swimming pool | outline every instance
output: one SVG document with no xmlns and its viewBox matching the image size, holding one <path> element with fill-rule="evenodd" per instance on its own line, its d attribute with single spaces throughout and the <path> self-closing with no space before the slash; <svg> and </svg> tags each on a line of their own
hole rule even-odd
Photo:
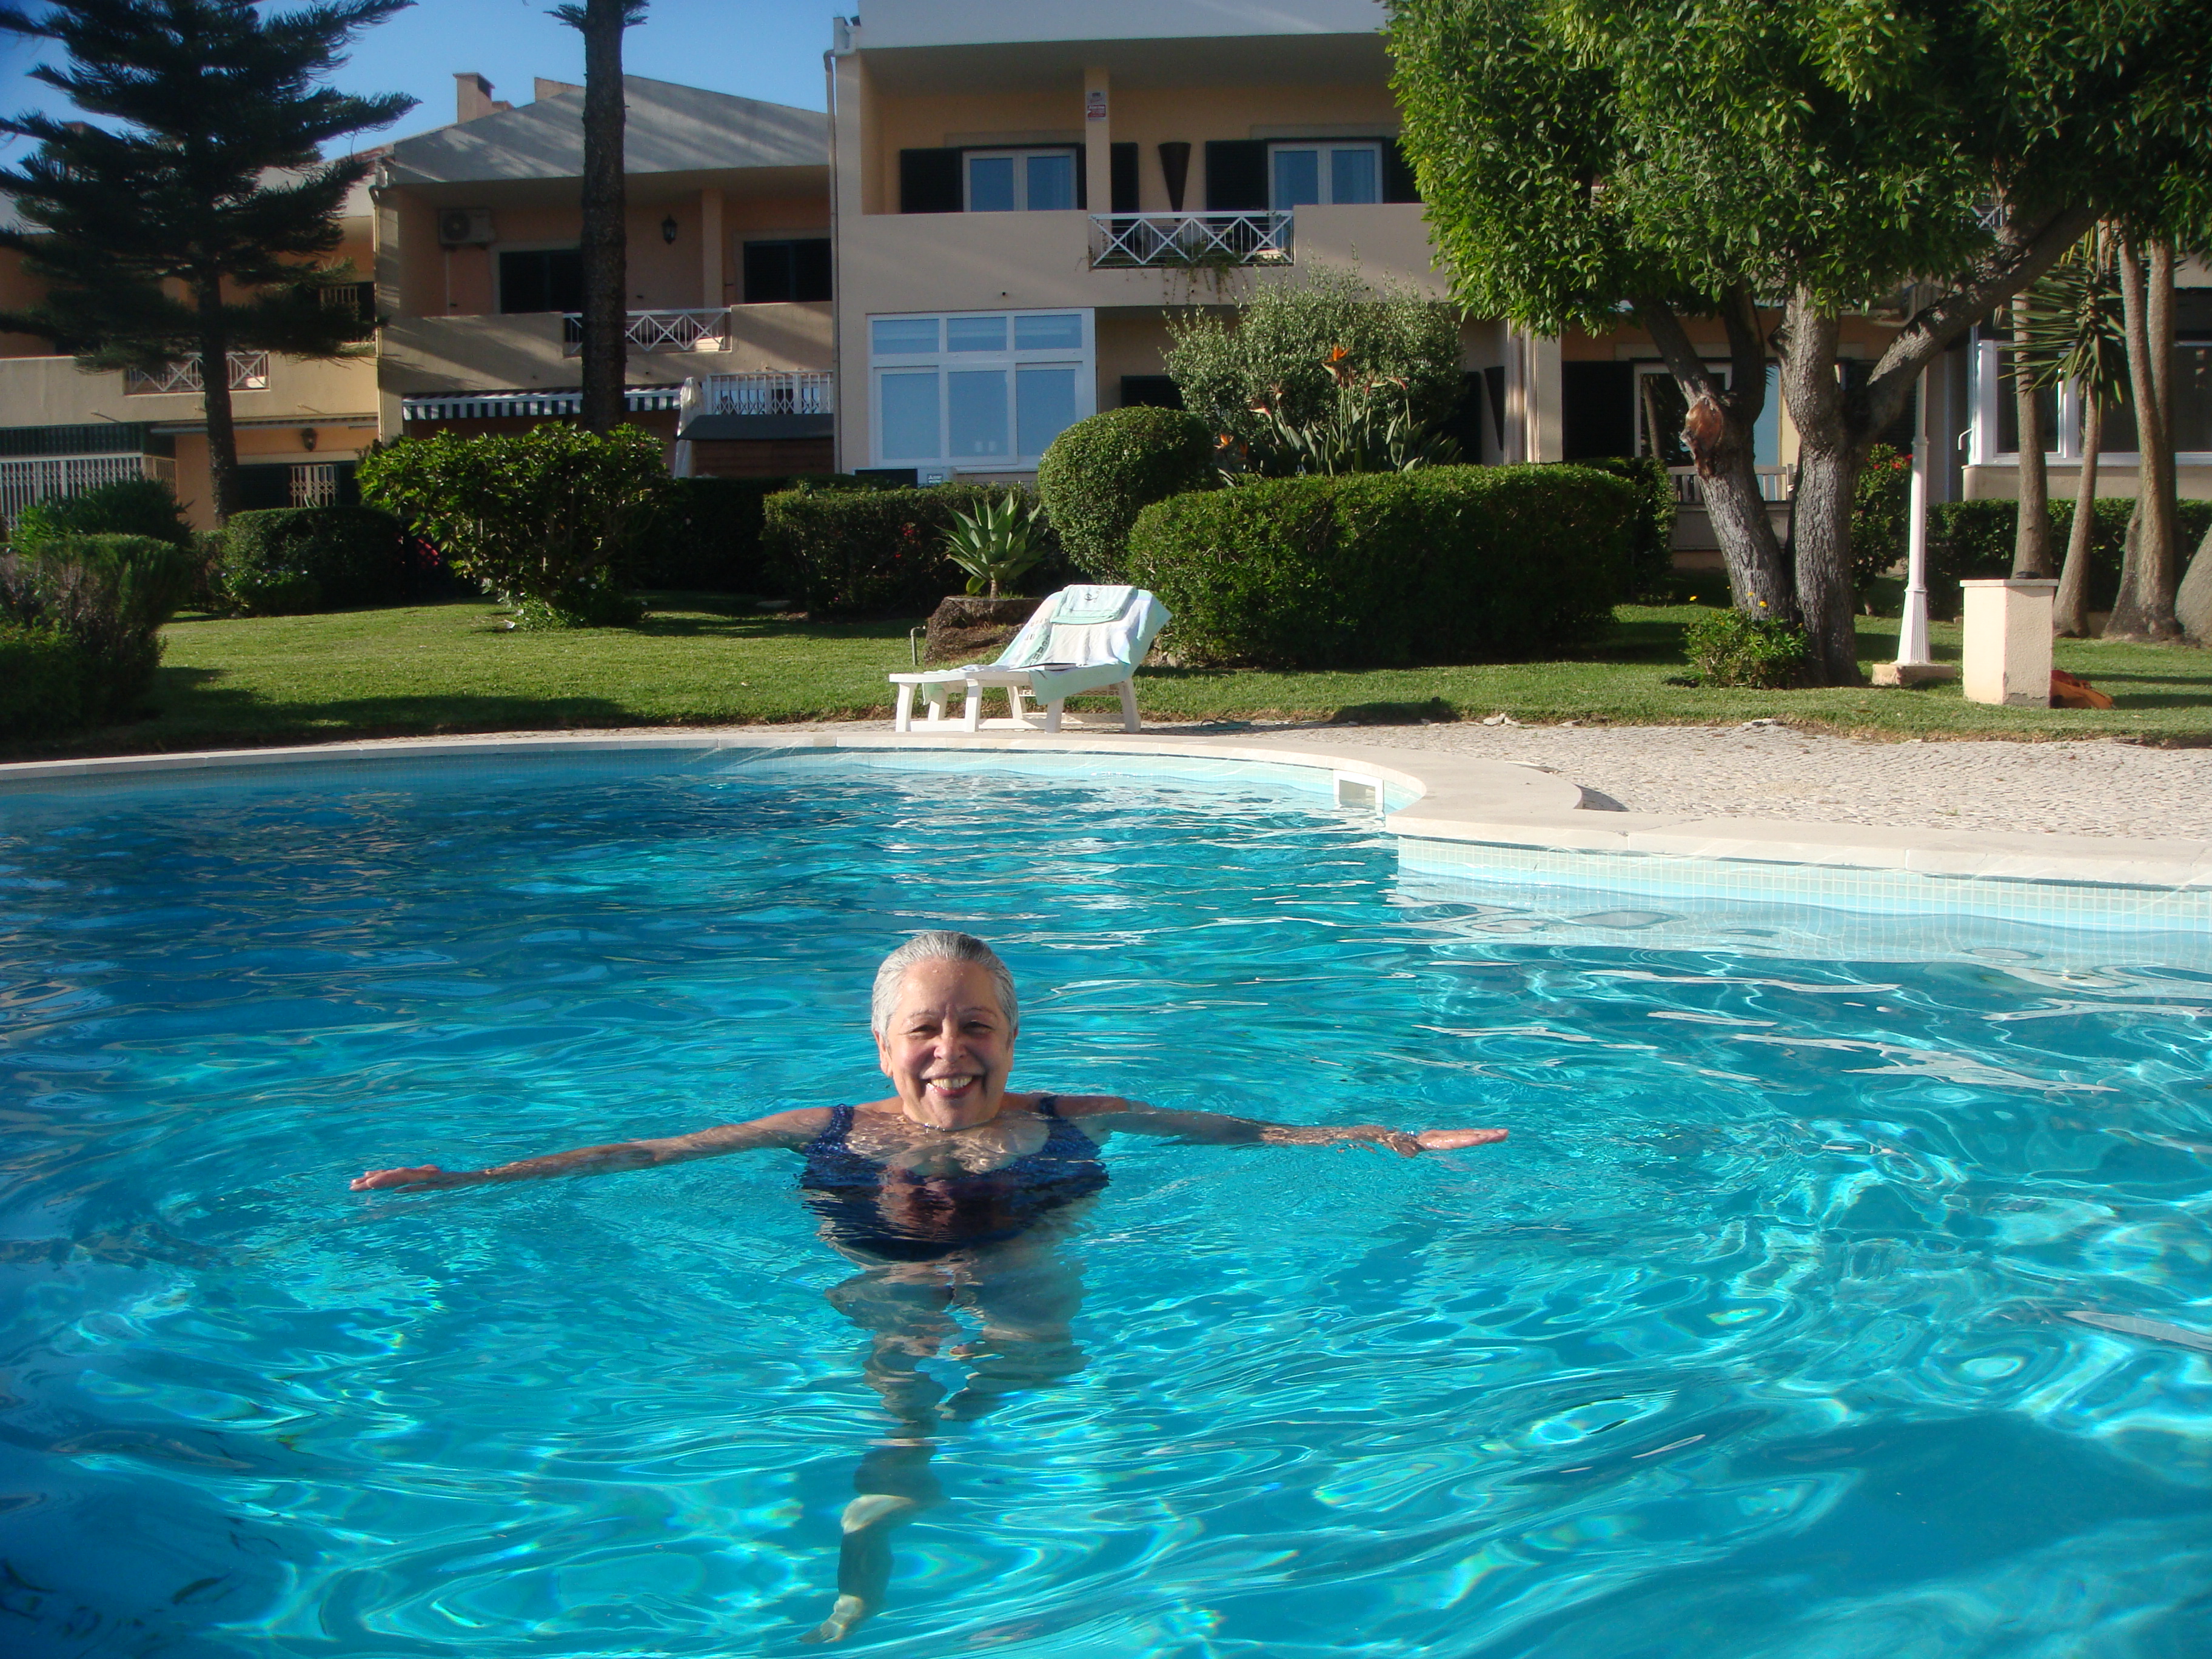
<svg viewBox="0 0 2212 1659">
<path fill-rule="evenodd" d="M 1043 1656 L 1932 1656 L 2201 1651 L 2212 1634 L 2212 1371 L 2175 1332 L 2212 1329 L 2203 1027 L 2212 965 L 2146 933 L 1893 915 L 1875 944 L 1841 911 L 1576 885 L 1552 870 L 1408 869 L 1375 823 L 1264 771 L 1248 781 L 860 764 L 833 756 L 364 765 L 0 798 L 0 1097 L 9 1178 L 0 1214 L 0 1613 L 21 1654 L 592 1656 L 781 1652 L 826 1612 L 853 1470 L 885 1422 L 857 1366 L 861 1336 L 824 1297 L 851 1270 L 811 1237 L 787 1158 L 768 1154 L 565 1183 L 453 1194 L 348 1194 L 348 1176 L 399 1160 L 468 1164 L 881 1092 L 864 1032 L 867 970 L 903 931 L 968 926 L 1001 946 L 1024 987 L 1021 1080 L 1306 1122 L 1507 1123 L 1507 1146 L 1408 1162 L 1342 1152 L 1113 1146 L 1113 1183 L 1068 1249 L 1085 1278 L 1084 1370 L 942 1436 L 932 1466 L 948 1500 L 898 1533 L 891 1606 L 847 1650 Z M 2080 1311 L 2160 1322 L 2149 1337 L 2070 1319 Z"/>
</svg>

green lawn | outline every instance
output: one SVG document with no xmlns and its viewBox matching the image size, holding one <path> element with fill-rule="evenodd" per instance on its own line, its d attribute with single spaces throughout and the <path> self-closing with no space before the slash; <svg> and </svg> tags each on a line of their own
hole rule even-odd
<svg viewBox="0 0 2212 1659">
<path fill-rule="evenodd" d="M 907 628 L 890 623 L 816 624 L 750 614 L 744 604 L 712 596 L 670 594 L 640 629 L 529 634 L 505 629 L 496 606 L 477 601 L 293 618 L 181 620 L 170 626 L 154 717 L 53 744 L 7 749 L 9 758 L 149 751 L 395 734 L 888 717 L 887 671 L 908 665 Z M 1480 718 L 1501 710 L 1524 722 L 1723 723 L 1768 715 L 1810 729 L 1908 737 L 2123 735 L 2168 743 L 2212 743 L 2212 654 L 2185 647 L 2060 641 L 2057 662 L 2114 694 L 2112 712 L 2002 709 L 1963 702 L 1954 684 L 1903 690 L 1717 691 L 1667 684 L 1684 673 L 1679 631 L 1702 607 L 1622 608 L 1614 637 L 1579 659 L 1340 673 L 1154 669 L 1139 677 L 1140 705 L 1160 720 L 1310 719 L 1373 722 Z M 1896 621 L 1867 618 L 1859 629 L 1863 661 L 1894 655 Z M 1956 656 L 1958 629 L 1939 623 L 1933 630 L 1938 656 Z"/>
</svg>

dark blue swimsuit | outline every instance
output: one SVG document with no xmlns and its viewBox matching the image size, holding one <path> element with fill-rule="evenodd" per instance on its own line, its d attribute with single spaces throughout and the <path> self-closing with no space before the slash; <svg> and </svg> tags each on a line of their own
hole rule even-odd
<svg viewBox="0 0 2212 1659">
<path fill-rule="evenodd" d="M 1042 1146 L 991 1171 L 924 1177 L 860 1153 L 848 1145 L 855 1109 L 848 1104 L 835 1107 L 829 1127 L 803 1149 L 806 1162 L 799 1181 L 809 1208 L 823 1218 L 835 1242 L 885 1258 L 905 1261 L 931 1261 L 962 1249 L 1010 1241 L 1054 1211 L 1103 1188 L 1109 1182 L 1097 1144 L 1075 1124 L 1058 1115 L 1054 1097 L 1043 1097 L 1036 1104 L 1050 1126 Z"/>
</svg>

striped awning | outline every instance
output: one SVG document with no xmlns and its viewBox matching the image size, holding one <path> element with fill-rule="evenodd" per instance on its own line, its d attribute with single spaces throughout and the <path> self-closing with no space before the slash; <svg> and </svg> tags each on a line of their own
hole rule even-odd
<svg viewBox="0 0 2212 1659">
<path fill-rule="evenodd" d="M 518 418 L 556 418 L 574 416 L 580 411 L 580 391 L 573 388 L 550 391 L 495 391 L 403 398 L 403 419 L 408 422 Z M 676 411 L 680 404 L 680 385 L 630 387 L 625 393 L 625 408 L 631 413 Z"/>
</svg>

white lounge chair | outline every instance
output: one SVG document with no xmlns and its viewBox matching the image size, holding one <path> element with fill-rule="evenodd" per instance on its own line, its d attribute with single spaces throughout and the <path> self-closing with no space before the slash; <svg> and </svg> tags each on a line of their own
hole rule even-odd
<svg viewBox="0 0 2212 1659">
<path fill-rule="evenodd" d="M 1037 730 L 1024 704 L 1024 693 L 1044 708 L 1042 731 L 1057 733 L 1062 726 L 1065 700 L 1071 696 L 1111 688 L 1119 689 L 1123 731 L 1135 732 L 1140 725 L 1133 692 L 1133 674 L 1170 615 L 1151 592 L 1126 586 L 1075 586 L 1048 597 L 996 660 L 989 664 L 889 676 L 898 689 L 895 726 L 897 732 L 953 728 L 973 733 L 983 728 L 981 702 L 985 687 L 1002 688 L 1008 697 L 1010 718 L 990 726 L 1021 730 Z M 955 686 L 964 690 L 963 713 L 957 720 L 947 717 L 946 702 Z M 916 690 L 921 691 L 928 712 L 916 722 L 913 708 Z"/>
</svg>

